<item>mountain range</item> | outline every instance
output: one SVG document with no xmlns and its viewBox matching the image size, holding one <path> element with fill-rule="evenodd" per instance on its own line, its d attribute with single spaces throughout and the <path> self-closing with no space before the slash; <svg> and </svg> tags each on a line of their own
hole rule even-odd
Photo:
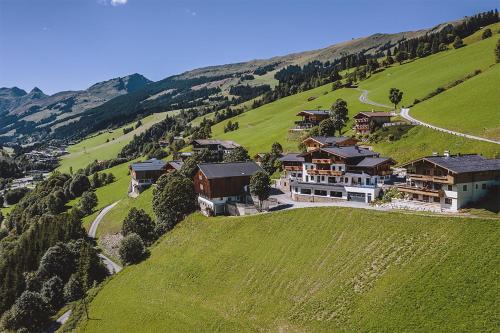
<svg viewBox="0 0 500 333">
<path fill-rule="evenodd" d="M 332 61 L 348 54 L 364 53 L 371 54 L 382 52 L 394 46 L 400 41 L 421 36 L 438 30 L 449 24 L 457 24 L 460 20 L 439 25 L 430 29 L 389 34 L 378 33 L 370 36 L 350 40 L 320 49 L 270 58 L 232 64 L 212 66 L 196 69 L 155 82 L 139 74 L 134 74 L 97 83 L 87 89 L 79 91 L 64 91 L 48 96 L 35 86 L 29 93 L 19 88 L 0 88 L 0 143 L 13 142 L 26 144 L 36 142 L 47 137 L 56 137 L 64 139 L 90 134 L 92 131 L 120 125 L 137 117 L 159 111 L 164 111 L 184 107 L 196 106 L 196 103 L 179 103 L 190 98 L 207 100 L 214 95 L 228 96 L 231 87 L 241 84 L 243 75 L 252 74 L 259 79 L 245 82 L 243 84 L 255 85 L 264 84 L 275 85 L 274 73 L 289 65 L 303 65 L 312 61 Z M 207 95 L 192 93 L 202 88 L 210 89 Z M 76 127 L 81 128 L 75 132 Z"/>
</svg>

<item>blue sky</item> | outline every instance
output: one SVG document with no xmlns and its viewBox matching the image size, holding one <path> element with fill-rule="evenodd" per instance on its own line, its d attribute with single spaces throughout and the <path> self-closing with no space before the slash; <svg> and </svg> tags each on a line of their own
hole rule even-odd
<svg viewBox="0 0 500 333">
<path fill-rule="evenodd" d="M 194 0 L 186 1 L 164 0 L 0 0 L 0 86 L 16 86 L 28 90 L 36 86 L 49 93 L 65 90 L 83 89 L 96 82 L 137 72 L 155 81 L 191 69 L 203 66 L 244 61 L 257 58 L 264 58 L 323 47 L 342 41 L 379 32 L 396 32 L 430 27 L 438 23 L 495 8 L 499 0 L 397 0 L 332 0 L 328 1 L 312 0 Z"/>
</svg>

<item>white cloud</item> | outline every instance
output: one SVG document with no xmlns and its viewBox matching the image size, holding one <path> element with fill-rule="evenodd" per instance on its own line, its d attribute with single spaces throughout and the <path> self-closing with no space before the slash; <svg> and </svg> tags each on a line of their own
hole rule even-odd
<svg viewBox="0 0 500 333">
<path fill-rule="evenodd" d="M 111 5 L 116 6 L 128 4 L 127 3 L 128 0 L 112 0 L 110 1 Z"/>
<path fill-rule="evenodd" d="M 197 12 L 192 10 L 188 8 L 186 8 L 185 11 L 188 15 L 195 16 L 197 15 Z"/>
</svg>

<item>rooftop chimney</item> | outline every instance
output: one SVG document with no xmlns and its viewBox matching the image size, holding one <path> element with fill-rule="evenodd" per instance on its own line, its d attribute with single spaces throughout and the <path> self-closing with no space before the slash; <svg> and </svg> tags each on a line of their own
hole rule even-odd
<svg viewBox="0 0 500 333">
<path fill-rule="evenodd" d="M 450 152 L 447 150 L 444 151 L 444 156 L 446 157 L 450 157 Z"/>
</svg>

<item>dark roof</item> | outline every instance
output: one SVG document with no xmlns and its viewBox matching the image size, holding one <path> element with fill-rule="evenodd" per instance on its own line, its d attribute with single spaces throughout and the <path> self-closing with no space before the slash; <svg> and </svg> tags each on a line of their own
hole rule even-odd
<svg viewBox="0 0 500 333">
<path fill-rule="evenodd" d="M 366 157 L 357 164 L 356 166 L 361 167 L 374 167 L 388 161 L 392 161 L 392 159 L 391 158 L 379 157 Z"/>
<path fill-rule="evenodd" d="M 304 157 L 299 154 L 301 153 L 288 153 L 278 159 L 282 162 L 304 162 Z"/>
<path fill-rule="evenodd" d="M 303 110 L 297 114 L 298 116 L 303 114 L 318 115 L 329 115 L 330 110 Z"/>
<path fill-rule="evenodd" d="M 353 117 L 356 118 L 360 115 L 363 115 L 369 117 L 391 117 L 392 115 L 392 113 L 388 112 L 383 112 L 375 111 L 371 112 L 367 111 L 369 112 L 360 112 Z"/>
<path fill-rule="evenodd" d="M 151 159 L 143 162 L 134 163 L 130 165 L 130 168 L 135 171 L 158 171 L 163 170 L 166 165 L 167 162 L 166 162 L 162 160 L 155 159 Z"/>
<path fill-rule="evenodd" d="M 196 139 L 192 141 L 200 145 L 220 145 L 225 148 L 228 149 L 233 149 L 239 147 L 240 147 L 240 145 L 233 141 L 225 140 L 202 139 Z"/>
<path fill-rule="evenodd" d="M 208 179 L 221 178 L 231 177 L 248 176 L 252 176 L 257 172 L 263 170 L 255 162 L 251 161 L 244 162 L 217 163 L 202 163 L 198 165 L 200 170 Z"/>
<path fill-rule="evenodd" d="M 369 150 L 370 149 L 361 148 L 357 146 L 347 146 L 343 147 L 325 147 L 320 149 L 323 151 L 346 158 L 361 157 L 377 156 L 380 154 L 379 153 Z"/>
<path fill-rule="evenodd" d="M 491 171 L 500 171 L 500 159 L 486 159 L 485 157 L 475 154 L 470 155 L 462 155 L 440 156 L 431 156 L 422 158 L 421 160 L 426 160 L 439 166 L 449 170 L 455 173 L 466 173 L 470 172 Z"/>
<path fill-rule="evenodd" d="M 304 140 L 304 141 L 310 138 L 324 145 L 333 145 L 351 139 L 350 137 L 344 137 L 324 136 L 313 136 Z"/>
<path fill-rule="evenodd" d="M 180 170 L 184 162 L 182 161 L 169 161 L 168 164 L 169 164 L 176 170 Z"/>
</svg>

